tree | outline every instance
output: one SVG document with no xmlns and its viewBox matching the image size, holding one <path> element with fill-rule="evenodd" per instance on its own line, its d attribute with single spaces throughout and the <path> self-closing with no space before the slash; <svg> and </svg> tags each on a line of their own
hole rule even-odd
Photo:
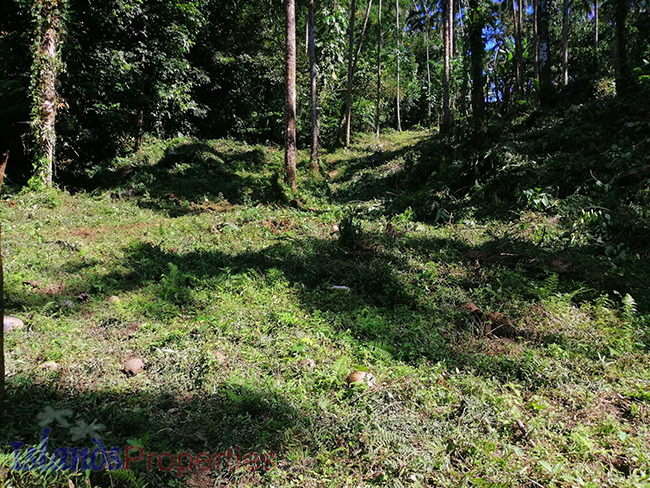
<svg viewBox="0 0 650 488">
<path fill-rule="evenodd" d="M 627 23 L 629 11 L 628 0 L 616 0 L 615 7 L 615 29 L 614 52 L 615 80 L 617 98 L 625 98 L 629 96 L 633 88 L 632 76 L 629 64 L 627 49 Z"/>
<path fill-rule="evenodd" d="M 310 62 L 311 98 L 312 133 L 311 142 L 311 150 L 310 163 L 312 170 L 319 171 L 318 157 L 319 141 L 318 97 L 317 82 L 317 70 L 315 48 L 314 2 L 315 0 L 307 0 L 308 10 L 307 24 L 308 32 L 308 46 Z"/>
<path fill-rule="evenodd" d="M 285 12 L 286 16 L 285 27 L 286 79 L 286 114 L 285 137 L 285 183 L 295 190 L 297 186 L 296 175 L 296 35 L 295 12 L 295 0 L 285 0 Z"/>
<path fill-rule="evenodd" d="M 34 160 L 34 174 L 31 181 L 31 185 L 36 188 L 41 188 L 51 186 L 52 182 L 56 143 L 56 131 L 55 126 L 59 101 L 57 93 L 57 85 L 58 75 L 61 69 L 61 63 L 59 50 L 63 26 L 63 16 L 65 12 L 65 4 L 63 0 L 35 0 L 32 6 L 32 13 L 36 27 L 32 71 L 33 75 L 31 91 L 33 100 L 31 122 L 35 137 Z"/>
<path fill-rule="evenodd" d="M 484 23 L 483 9 L 478 0 L 469 0 L 469 43 L 471 59 L 471 69 L 472 87 L 471 92 L 472 114 L 474 135 L 476 144 L 480 146 L 485 131 L 484 122 L 484 89 L 485 81 L 483 63 L 484 49 L 483 32 L 485 21 Z"/>
<path fill-rule="evenodd" d="M 569 83 L 568 65 L 568 53 L 569 31 L 569 16 L 570 0 L 563 0 L 562 33 L 562 84 L 565 88 Z"/>
<path fill-rule="evenodd" d="M 550 103 L 550 99 L 553 91 L 552 84 L 549 31 L 549 21 L 548 0 L 538 0 L 538 24 L 539 46 L 539 74 L 540 98 L 542 105 L 546 106 Z"/>
<path fill-rule="evenodd" d="M 381 97 L 382 64 L 381 63 L 382 35 L 382 0 L 378 0 L 377 41 L 377 54 L 376 63 L 377 77 L 376 100 L 375 129 L 376 137 L 379 138 L 380 132 Z"/>
<path fill-rule="evenodd" d="M 351 140 L 351 122 L 352 116 L 351 112 L 352 92 L 355 74 L 362 48 L 372 4 L 372 0 L 368 0 L 364 17 L 362 29 L 357 42 L 357 48 L 355 53 L 354 46 L 354 18 L 356 15 L 356 1 L 352 0 L 352 8 L 353 12 L 350 19 L 349 51 L 348 66 L 348 72 L 346 92 L 344 120 L 345 122 L 345 147 L 349 147 Z"/>
<path fill-rule="evenodd" d="M 441 130 L 442 133 L 446 133 L 450 130 L 452 121 L 450 92 L 451 58 L 453 46 L 452 36 L 453 22 L 453 9 L 452 0 L 442 0 L 443 18 L 443 61 L 444 65 L 443 70 L 443 100 Z"/>
<path fill-rule="evenodd" d="M 401 37 L 400 14 L 399 16 L 400 11 L 399 0 L 395 0 L 396 16 L 397 49 L 396 52 L 396 99 L 396 110 L 397 130 L 401 132 L 402 128 L 401 123 L 400 96 L 401 96 L 400 89 L 400 59 L 402 46 L 401 45 Z"/>
</svg>

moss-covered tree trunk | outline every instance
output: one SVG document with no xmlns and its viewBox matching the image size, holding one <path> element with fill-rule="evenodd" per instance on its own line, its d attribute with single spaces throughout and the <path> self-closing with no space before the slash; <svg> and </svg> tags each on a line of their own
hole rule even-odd
<svg viewBox="0 0 650 488">
<path fill-rule="evenodd" d="M 51 186 L 56 144 L 56 133 L 55 128 L 57 109 L 59 104 L 56 86 L 61 64 L 59 57 L 59 46 L 62 28 L 62 16 L 64 9 L 63 0 L 35 0 L 33 11 L 36 27 L 34 49 L 32 92 L 33 103 L 32 110 L 32 124 L 35 134 L 35 147 L 34 174 L 31 182 L 33 187 L 40 188 Z"/>
</svg>

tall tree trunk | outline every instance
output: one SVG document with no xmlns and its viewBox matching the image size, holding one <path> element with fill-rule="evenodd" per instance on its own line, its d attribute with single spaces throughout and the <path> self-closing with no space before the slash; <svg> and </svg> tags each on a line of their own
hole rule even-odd
<svg viewBox="0 0 650 488">
<path fill-rule="evenodd" d="M 552 83 L 549 37 L 549 23 L 548 0 L 538 0 L 539 11 L 538 15 L 539 45 L 539 73 L 540 97 L 542 105 L 549 106 L 553 90 Z"/>
<path fill-rule="evenodd" d="M 308 0 L 308 17 L 307 21 L 308 29 L 308 46 L 310 62 L 311 94 L 312 137 L 310 163 L 311 169 L 318 172 L 320 168 L 318 162 L 319 136 L 318 98 L 317 83 L 317 72 L 315 48 L 314 6 L 314 0 Z"/>
<path fill-rule="evenodd" d="M 349 147 L 351 140 L 351 124 L 352 112 L 351 102 L 354 79 L 364 40 L 373 0 L 368 0 L 365 13 L 361 32 L 357 41 L 357 48 L 352 60 L 351 67 L 349 64 L 348 81 L 346 92 L 345 132 L 345 147 Z"/>
<path fill-rule="evenodd" d="M 285 183 L 295 190 L 297 186 L 296 177 L 296 35 L 295 12 L 295 0 L 285 0 L 285 7 L 286 19 L 285 28 L 286 36 L 286 123 L 285 146 Z"/>
<path fill-rule="evenodd" d="M 451 115 L 450 92 L 451 53 L 452 49 L 451 33 L 453 18 L 452 0 L 442 0 L 443 16 L 443 55 L 444 59 L 443 82 L 443 96 L 442 119 L 440 129 L 442 133 L 446 133 L 450 130 L 452 119 Z"/>
<path fill-rule="evenodd" d="M 378 15 L 377 38 L 377 63 L 376 61 L 377 74 L 376 103 L 375 126 L 376 137 L 379 138 L 380 134 L 381 97 L 382 66 L 381 61 L 382 37 L 382 0 L 379 0 L 378 5 Z"/>
<path fill-rule="evenodd" d="M 396 103 L 396 108 L 397 130 L 401 132 L 402 128 L 401 125 L 401 116 L 400 99 L 401 95 L 400 84 L 400 68 L 401 46 L 401 30 L 400 26 L 399 5 L 399 0 L 396 0 L 395 4 L 396 10 L 396 22 L 397 40 L 396 79 L 397 88 Z"/>
<path fill-rule="evenodd" d="M 599 44 L 599 0 L 594 0 L 594 47 L 595 51 L 597 51 Z"/>
<path fill-rule="evenodd" d="M 484 88 L 483 59 L 484 53 L 483 30 L 484 25 L 483 15 L 479 7 L 479 0 L 469 0 L 469 15 L 470 19 L 469 28 L 469 43 L 471 59 L 471 69 L 472 87 L 471 92 L 472 114 L 475 143 L 480 147 L 485 130 L 484 121 Z"/>
<path fill-rule="evenodd" d="M 356 12 L 356 0 L 351 0 L 351 9 L 349 27 L 348 67 L 344 117 L 345 127 L 345 147 L 350 146 L 350 130 L 348 129 L 350 126 L 351 100 L 352 85 L 354 73 L 353 74 L 354 56 L 354 36 Z"/>
<path fill-rule="evenodd" d="M 59 50 L 59 44 L 62 26 L 62 2 L 54 0 L 46 0 L 36 4 L 34 11 L 37 26 L 33 68 L 33 97 L 34 105 L 32 121 L 35 130 L 36 142 L 36 150 L 33 182 L 40 187 L 49 187 L 52 183 L 53 167 L 55 155 L 56 139 L 55 127 L 58 104 L 58 97 L 56 89 L 57 80 L 60 69 Z"/>
<path fill-rule="evenodd" d="M 616 93 L 618 98 L 625 98 L 630 95 L 633 88 L 632 76 L 628 60 L 627 45 L 627 23 L 629 11 L 627 0 L 616 0 L 614 56 Z"/>
<path fill-rule="evenodd" d="M 569 83 L 568 62 L 568 52 L 569 48 L 568 46 L 569 38 L 568 40 L 569 32 L 569 12 L 570 4 L 569 0 L 563 0 L 563 9 L 562 32 L 562 84 L 565 88 Z"/>
<path fill-rule="evenodd" d="M 539 0 L 533 0 L 533 24 L 534 58 L 534 78 L 538 80 L 540 79 L 539 60 L 540 43 L 539 34 Z"/>
<path fill-rule="evenodd" d="M 430 29 L 430 16 L 429 7 L 426 1 L 422 4 L 425 9 L 425 43 L 427 71 L 427 106 L 428 124 L 431 120 L 432 111 L 431 88 L 431 80 L 430 57 L 429 35 Z"/>
</svg>

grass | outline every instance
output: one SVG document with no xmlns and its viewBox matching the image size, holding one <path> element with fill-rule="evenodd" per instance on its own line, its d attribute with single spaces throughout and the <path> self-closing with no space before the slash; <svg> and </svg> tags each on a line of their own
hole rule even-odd
<svg viewBox="0 0 650 488">
<path fill-rule="evenodd" d="M 99 434 L 105 446 L 173 453 L 225 452 L 227 448 L 269 456 L 271 469 L 193 470 L 180 477 L 138 461 L 128 470 L 49 473 L 7 471 L 4 486 L 45 487 L 274 486 L 291 487 L 428 486 L 627 487 L 650 486 L 650 372 L 647 292 L 641 288 L 649 268 L 639 254 L 606 258 L 593 245 L 588 229 L 573 229 L 562 216 L 563 208 L 530 201 L 516 212 L 486 218 L 453 210 L 422 215 L 422 208 L 408 204 L 412 160 L 426 156 L 429 133 L 407 133 L 361 138 L 352 148 L 322 155 L 327 181 L 302 180 L 303 193 L 293 202 L 274 179 L 283 166 L 280 150 L 225 141 L 153 141 L 140 153 L 93 175 L 100 188 L 93 192 L 6 193 L 2 204 L 7 314 L 23 318 L 26 328 L 7 334 L 7 410 L 1 438 L 3 470 L 13 465 L 11 441 L 37 447 L 45 424 L 51 428 L 49 455 L 59 446 L 96 448 L 90 437 Z M 353 370 L 371 371 L 377 386 L 347 385 L 346 378 Z M 122 373 L 123 361 L 141 357 L 146 371 L 131 378 Z M 508 317 L 508 333 L 500 333 L 496 317 Z M 466 312 L 468 302 L 482 309 L 482 316 Z M 51 360 L 59 367 L 43 368 Z"/>
</svg>

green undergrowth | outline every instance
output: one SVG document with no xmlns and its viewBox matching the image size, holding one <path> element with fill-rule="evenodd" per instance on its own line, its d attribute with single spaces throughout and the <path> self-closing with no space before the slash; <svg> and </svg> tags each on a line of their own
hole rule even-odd
<svg viewBox="0 0 650 488">
<path fill-rule="evenodd" d="M 281 182 L 282 151 L 227 141 L 153 141 L 140 153 L 92 175 L 100 188 L 92 192 L 5 193 L 2 208 L 6 312 L 25 321 L 25 327 L 6 335 L 7 394 L 0 460 L 5 471 L 14 463 L 11 441 L 37 447 L 45 426 L 52 428 L 47 451 L 51 455 L 58 446 L 95 448 L 97 435 L 106 447 L 140 448 L 149 453 L 213 453 L 238 448 L 238 452 L 274 455 L 272 469 L 227 468 L 164 473 L 155 462 L 148 471 L 146 460 L 133 463 L 129 470 L 69 473 L 6 471 L 5 486 L 44 487 L 94 486 L 103 487 L 217 486 L 317 487 L 649 486 L 650 338 L 645 251 L 598 229 L 605 216 L 584 216 L 596 210 L 594 190 L 569 196 L 550 191 L 530 177 L 502 208 L 477 187 L 454 200 L 442 190 L 424 215 L 422 202 L 407 199 L 423 182 L 443 178 L 439 170 L 415 185 L 416 174 L 445 156 L 429 149 L 442 142 L 430 132 L 362 136 L 351 149 L 322 153 L 322 175 L 307 175 L 307 153 L 299 155 L 300 193 L 290 194 Z M 370 371 L 376 380 L 371 387 L 345 382 L 353 370 Z M 123 373 L 123 361 L 135 357 L 143 359 L 146 370 L 132 378 Z M 482 309 L 482 320 L 466 310 L 469 302 Z M 571 213 L 583 204 L 583 223 Z M 508 333 L 498 332 L 503 317 L 509 322 Z M 624 245 L 608 255 L 606 246 Z"/>
</svg>

